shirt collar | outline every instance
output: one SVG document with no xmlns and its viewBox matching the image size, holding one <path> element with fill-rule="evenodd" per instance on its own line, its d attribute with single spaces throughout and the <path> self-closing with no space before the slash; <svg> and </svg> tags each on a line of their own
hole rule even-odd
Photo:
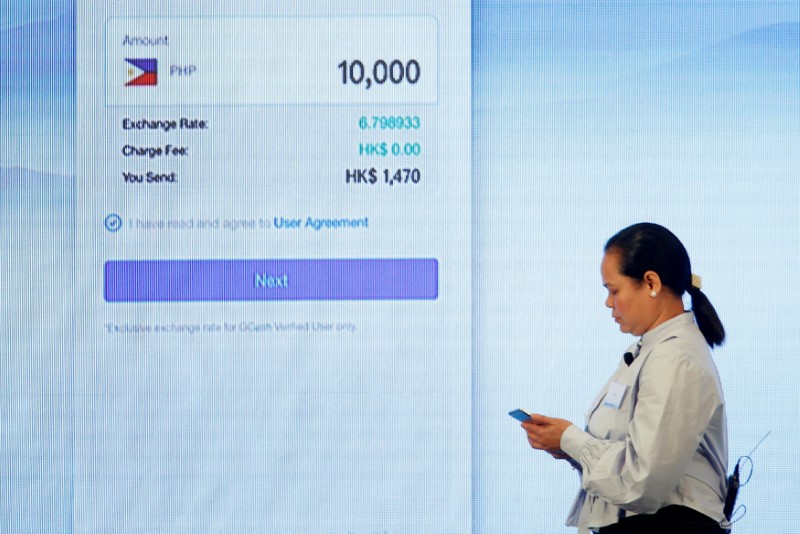
<svg viewBox="0 0 800 534">
<path fill-rule="evenodd" d="M 694 314 L 690 311 L 686 311 L 666 321 L 655 328 L 645 333 L 641 338 L 641 347 L 640 352 L 648 350 L 653 346 L 663 341 L 667 338 L 671 336 L 676 329 L 680 329 L 690 324 L 694 323 Z"/>
</svg>

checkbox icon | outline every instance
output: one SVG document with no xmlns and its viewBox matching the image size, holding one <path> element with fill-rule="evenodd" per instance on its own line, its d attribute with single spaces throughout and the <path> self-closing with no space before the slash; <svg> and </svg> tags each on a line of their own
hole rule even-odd
<svg viewBox="0 0 800 534">
<path fill-rule="evenodd" d="M 106 216 L 104 220 L 104 225 L 107 231 L 113 233 L 119 231 L 122 227 L 122 218 L 118 215 L 113 213 Z"/>
</svg>

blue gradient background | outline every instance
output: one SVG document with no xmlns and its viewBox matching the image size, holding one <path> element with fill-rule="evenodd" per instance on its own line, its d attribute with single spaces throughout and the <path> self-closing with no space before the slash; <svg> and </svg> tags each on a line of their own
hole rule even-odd
<svg viewBox="0 0 800 534">
<path fill-rule="evenodd" d="M 665 223 L 684 240 L 730 333 L 729 343 L 716 354 L 729 406 L 731 459 L 749 451 L 768 429 L 772 434 L 755 456 L 756 472 L 741 494 L 749 513 L 735 526 L 739 532 L 791 532 L 799 524 L 800 464 L 794 449 L 799 437 L 800 294 L 794 281 L 800 269 L 800 2 L 610 2 L 474 2 L 474 164 L 478 267 L 476 348 L 474 517 L 475 533 L 570 532 L 562 523 L 578 483 L 569 470 L 532 454 L 505 411 L 520 406 L 578 421 L 629 340 L 611 331 L 596 273 L 601 243 L 619 227 L 642 218 Z M 72 532 L 72 300 L 75 182 L 75 31 L 74 2 L 6 0 L 0 11 L 0 455 L 0 532 Z"/>
<path fill-rule="evenodd" d="M 714 353 L 724 387 L 729 417 L 731 469 L 738 456 L 748 453 L 768 430 L 773 432 L 754 456 L 755 474 L 740 496 L 748 512 L 734 527 L 738 532 L 791 532 L 799 522 L 800 462 L 794 452 L 800 418 L 798 355 L 800 351 L 800 293 L 791 281 L 800 269 L 800 2 L 562 2 L 480 3 L 475 7 L 474 78 L 476 212 L 478 242 L 475 421 L 475 524 L 477 532 L 571 532 L 562 525 L 579 480 L 565 465 L 533 455 L 513 422 L 503 420 L 504 410 L 520 407 L 582 423 L 586 409 L 632 339 L 615 332 L 600 282 L 599 267 L 604 241 L 620 228 L 645 219 L 666 225 L 681 238 L 692 256 L 693 269 L 703 277 L 703 289 L 717 308 L 729 334 L 726 345 Z"/>
</svg>

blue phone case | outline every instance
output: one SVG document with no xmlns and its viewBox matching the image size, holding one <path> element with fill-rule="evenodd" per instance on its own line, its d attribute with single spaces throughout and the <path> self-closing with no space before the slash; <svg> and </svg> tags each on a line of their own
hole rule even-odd
<svg viewBox="0 0 800 534">
<path fill-rule="evenodd" d="M 516 409 L 509 412 L 509 415 L 514 418 L 521 422 L 524 422 L 530 419 L 531 416 L 525 411 L 520 409 Z"/>
</svg>

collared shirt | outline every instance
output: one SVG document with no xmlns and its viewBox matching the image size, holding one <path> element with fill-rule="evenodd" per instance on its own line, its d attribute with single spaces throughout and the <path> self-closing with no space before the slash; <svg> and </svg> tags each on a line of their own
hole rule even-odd
<svg viewBox="0 0 800 534">
<path fill-rule="evenodd" d="M 693 313 L 687 312 L 663 323 L 642 337 L 639 353 L 630 366 L 622 362 L 593 403 L 587 415 L 585 432 L 573 424 L 561 437 L 561 449 L 580 464 L 582 486 L 566 524 L 579 527 L 581 533 L 616 523 L 621 516 L 621 509 L 628 516 L 654 513 L 662 507 L 673 504 L 687 506 L 719 521 L 723 519 L 728 454 L 726 417 L 723 394 L 717 371 L 706 342 L 695 323 Z M 635 344 L 628 350 L 635 351 Z"/>
</svg>

